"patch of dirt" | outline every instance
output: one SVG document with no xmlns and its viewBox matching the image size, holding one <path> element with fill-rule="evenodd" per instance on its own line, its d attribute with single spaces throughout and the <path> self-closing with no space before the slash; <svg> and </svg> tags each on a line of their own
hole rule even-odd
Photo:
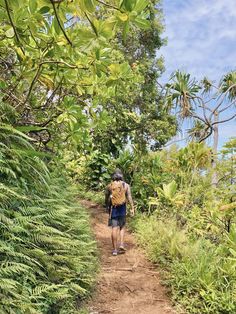
<svg viewBox="0 0 236 314">
<path fill-rule="evenodd" d="M 90 314 L 111 314 L 109 313 L 122 314 L 130 313 L 137 314 L 172 314 L 176 313 L 172 307 L 166 295 L 165 289 L 160 283 L 160 278 L 158 273 L 150 262 L 146 258 L 143 252 L 135 243 L 134 236 L 128 231 L 126 231 L 125 240 L 125 244 L 127 249 L 126 253 L 115 256 L 111 255 L 112 248 L 111 241 L 111 230 L 107 225 L 108 216 L 104 211 L 104 209 L 93 203 L 88 201 L 81 201 L 82 205 L 88 208 L 91 213 L 93 227 L 97 241 L 100 253 L 101 267 L 97 289 L 88 305 Z"/>
</svg>

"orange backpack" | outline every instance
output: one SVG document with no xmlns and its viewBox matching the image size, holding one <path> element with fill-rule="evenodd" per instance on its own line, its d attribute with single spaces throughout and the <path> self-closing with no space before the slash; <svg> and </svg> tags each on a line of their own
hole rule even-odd
<svg viewBox="0 0 236 314">
<path fill-rule="evenodd" d="M 110 184 L 111 200 L 112 206 L 118 206 L 123 204 L 126 203 L 126 187 L 125 182 L 121 181 L 114 181 Z"/>
</svg>

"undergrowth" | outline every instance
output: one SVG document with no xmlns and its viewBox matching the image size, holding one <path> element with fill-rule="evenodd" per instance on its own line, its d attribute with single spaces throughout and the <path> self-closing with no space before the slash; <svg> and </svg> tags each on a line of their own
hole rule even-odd
<svg viewBox="0 0 236 314">
<path fill-rule="evenodd" d="M 213 314 L 232 314 L 236 312 L 236 274 L 235 257 L 236 229 L 232 230 L 224 242 L 217 245 L 204 238 L 191 238 L 185 229 L 180 229 L 177 225 L 175 220 L 158 220 L 153 216 L 148 217 L 144 215 L 139 215 L 136 219 L 133 225 L 139 242 L 145 249 L 150 260 L 160 265 L 165 271 L 165 282 L 171 287 L 173 300 L 183 307 L 187 313 L 193 313 L 200 314 L 204 313 Z"/>
<path fill-rule="evenodd" d="M 72 186 L 68 187 L 68 182 L 62 174 L 59 178 L 49 170 L 38 154 L 29 143 L 27 137 L 9 126 L 1 125 L 0 164 L 0 198 L 1 202 L 0 221 L 0 314 L 15 313 L 40 313 L 77 313 L 81 302 L 89 293 L 94 282 L 97 265 L 96 246 L 91 234 L 87 212 L 76 202 L 77 190 Z"/>
</svg>

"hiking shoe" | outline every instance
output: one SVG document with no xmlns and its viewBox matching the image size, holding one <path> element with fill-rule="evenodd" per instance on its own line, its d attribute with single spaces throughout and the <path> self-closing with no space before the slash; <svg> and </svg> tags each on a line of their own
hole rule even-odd
<svg viewBox="0 0 236 314">
<path fill-rule="evenodd" d="M 124 254 L 126 251 L 125 247 L 121 246 L 119 248 L 119 254 Z"/>
<path fill-rule="evenodd" d="M 118 254 L 117 250 L 113 250 L 112 253 L 113 256 L 117 256 Z"/>
</svg>

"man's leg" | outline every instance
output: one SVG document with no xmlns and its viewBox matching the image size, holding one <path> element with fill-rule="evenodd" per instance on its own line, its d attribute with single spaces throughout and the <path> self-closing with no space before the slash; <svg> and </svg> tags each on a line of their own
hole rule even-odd
<svg viewBox="0 0 236 314">
<path fill-rule="evenodd" d="M 124 248 L 124 238 L 125 230 L 125 226 L 124 226 L 120 228 L 120 247 L 123 248 Z"/>
<path fill-rule="evenodd" d="M 118 233 L 118 228 L 120 227 L 116 226 L 113 226 L 112 229 L 112 236 L 111 234 L 113 249 L 115 251 L 117 251 L 117 247 Z"/>
<path fill-rule="evenodd" d="M 127 217 L 124 216 L 120 217 L 119 223 L 120 229 L 120 244 L 119 251 L 120 253 L 124 253 L 126 251 L 124 245 L 124 240 L 125 230 L 126 218 Z"/>
</svg>

